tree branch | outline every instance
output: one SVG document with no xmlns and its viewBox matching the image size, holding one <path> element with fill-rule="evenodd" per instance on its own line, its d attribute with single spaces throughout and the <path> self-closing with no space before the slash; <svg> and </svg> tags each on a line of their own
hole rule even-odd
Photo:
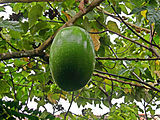
<svg viewBox="0 0 160 120">
<path fill-rule="evenodd" d="M 117 58 L 103 57 L 96 57 L 96 60 L 115 60 L 113 61 L 118 60 L 122 60 L 135 61 L 147 61 L 156 60 L 160 60 L 160 58 Z"/>
<path fill-rule="evenodd" d="M 1 53 L 0 54 L 0 60 L 5 60 L 13 58 L 17 58 L 26 57 L 32 57 L 39 56 L 39 54 L 37 50 L 35 49 L 33 50 L 21 51 L 15 52 Z"/>
<path fill-rule="evenodd" d="M 6 60 L 11 58 L 15 58 L 28 57 L 34 57 L 32 56 L 37 57 L 39 56 L 39 54 L 35 55 L 37 54 L 33 53 L 32 49 L 31 51 L 23 51 L 10 53 L 6 53 L 0 54 L 0 60 Z M 96 60 L 113 60 L 114 61 L 119 60 L 134 61 L 149 61 L 156 60 L 160 60 L 160 58 L 118 58 L 104 57 L 96 57 Z M 49 61 L 49 57 L 47 54 L 45 55 L 44 56 L 45 61 Z"/>
<path fill-rule="evenodd" d="M 160 92 L 160 90 L 157 88 L 156 88 L 153 86 L 143 81 L 133 79 L 120 76 L 113 74 L 109 74 L 111 73 L 104 72 L 97 70 L 94 71 L 99 73 L 101 74 L 93 73 L 94 76 L 99 76 L 99 77 L 111 80 L 123 83 L 128 84 L 130 84 L 130 82 L 123 81 L 112 78 L 106 77 L 108 76 L 100 75 L 102 74 L 111 75 L 109 76 L 119 77 L 120 78 L 129 80 L 137 82 L 142 84 L 148 86 L 148 87 L 147 87 L 140 85 L 135 84 L 135 86 L 133 83 L 133 86 L 142 87 L 148 89 L 149 86 L 152 90 L 153 89 L 155 91 Z"/>
<path fill-rule="evenodd" d="M 20 3 L 24 3 L 37 2 L 50 2 L 48 1 L 54 2 L 55 0 L 0 0 L 0 4 L 9 3 L 14 3 L 19 2 Z M 61 0 L 57 0 L 56 1 L 60 1 Z"/>
<path fill-rule="evenodd" d="M 30 85 L 24 84 L 16 84 L 16 83 L 13 85 L 17 86 L 28 87 L 32 87 Z"/>
<path fill-rule="evenodd" d="M 137 84 L 136 84 L 129 82 L 124 81 L 113 78 L 102 75 L 98 73 L 93 73 L 93 75 L 101 78 L 110 80 L 122 83 L 131 85 L 132 86 L 140 87 L 148 89 L 147 87 Z"/>
<path fill-rule="evenodd" d="M 48 20 L 44 20 L 38 19 L 38 21 L 48 22 L 59 23 L 65 24 L 63 23 L 65 22 L 58 21 Z"/>
</svg>

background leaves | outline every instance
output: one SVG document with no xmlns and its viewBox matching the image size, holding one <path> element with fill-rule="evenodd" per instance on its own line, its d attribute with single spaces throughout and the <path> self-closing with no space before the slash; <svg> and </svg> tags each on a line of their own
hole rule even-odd
<svg viewBox="0 0 160 120">
<path fill-rule="evenodd" d="M 139 118 L 139 112 L 145 113 L 148 118 L 147 112 L 153 116 L 159 108 L 158 102 L 160 93 L 147 85 L 148 84 L 159 90 L 160 88 L 159 83 L 160 61 L 158 56 L 160 52 L 159 48 L 153 45 L 160 46 L 159 37 L 159 24 L 160 19 L 159 2 L 155 0 L 107 0 L 100 3 L 101 9 L 94 8 L 93 10 L 82 16 L 75 21 L 74 25 L 79 26 L 87 30 L 90 34 L 96 46 L 96 65 L 94 73 L 90 82 L 82 89 L 74 93 L 73 100 L 79 107 L 83 106 L 82 114 L 78 115 L 72 111 L 68 111 L 67 118 L 76 119 L 103 119 L 105 118 L 114 120 L 119 119 L 128 119 L 133 120 Z M 38 119 L 63 119 L 66 113 L 68 108 L 64 108 L 64 104 L 60 104 L 60 100 L 63 99 L 68 100 L 71 105 L 72 97 L 72 93 L 63 91 L 56 85 L 50 74 L 48 62 L 49 46 L 47 46 L 43 52 L 35 56 L 28 56 L 16 58 L 1 59 L 0 66 L 0 119 L 12 119 L 19 118 Z M 0 59 L 4 55 L 16 53 L 26 53 L 26 52 L 39 49 L 39 46 L 43 44 L 62 26 L 68 21 L 75 17 L 76 13 L 80 11 L 78 7 L 79 2 L 72 0 L 68 0 L 66 1 L 43 2 L 21 3 L 10 3 L 0 6 L 0 11 L 7 12 L 5 10 L 5 6 L 12 8 L 13 12 L 8 19 L 0 18 Z M 86 103 L 97 105 L 102 109 L 102 103 L 109 109 L 105 114 L 99 117 L 94 114 L 91 108 L 85 108 Z M 33 110 L 26 105 L 33 99 L 37 104 L 37 108 Z M 129 29 L 124 23 L 131 27 L 132 30 L 152 44 L 147 43 Z M 53 109 L 52 113 L 48 112 L 45 107 L 46 104 L 50 104 Z M 117 99 L 121 99 L 125 100 L 123 103 L 119 104 Z M 60 116 L 56 117 L 56 112 L 60 112 Z M 3 99 L 7 97 L 13 100 L 12 101 Z M 89 1 L 89 4 L 84 5 L 85 7 L 89 6 L 91 1 Z M 41 106 L 45 111 L 40 111 Z M 149 34 L 152 29 L 153 35 Z M 141 103 L 141 107 L 136 103 Z M 99 75 L 95 77 L 95 73 Z M 154 110 L 152 106 L 156 107 Z M 141 61 L 137 59 L 143 59 Z M 96 72 L 98 69 L 100 72 Z"/>
</svg>

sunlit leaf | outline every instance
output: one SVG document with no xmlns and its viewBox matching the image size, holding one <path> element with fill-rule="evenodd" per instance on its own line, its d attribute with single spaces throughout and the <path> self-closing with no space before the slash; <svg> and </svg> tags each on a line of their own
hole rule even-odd
<svg viewBox="0 0 160 120">
<path fill-rule="evenodd" d="M 141 14 L 147 21 L 148 23 L 147 16 L 147 10 L 143 10 L 142 12 L 141 10 Z"/>
</svg>

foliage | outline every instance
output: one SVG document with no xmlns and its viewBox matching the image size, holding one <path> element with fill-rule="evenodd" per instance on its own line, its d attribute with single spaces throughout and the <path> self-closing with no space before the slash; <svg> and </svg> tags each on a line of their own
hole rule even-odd
<svg viewBox="0 0 160 120">
<path fill-rule="evenodd" d="M 93 5 L 91 0 L 86 4 L 83 13 L 78 7 L 80 3 L 76 0 L 57 1 L 51 2 L 12 3 L 2 4 L 0 7 L 0 12 L 7 12 L 4 7 L 9 6 L 13 9 L 13 13 L 8 19 L 0 18 L 0 100 L 0 119 L 7 119 L 24 118 L 33 119 L 68 119 L 69 116 L 72 119 L 100 119 L 94 115 L 91 109 L 86 109 L 82 111 L 83 115 L 77 115 L 69 110 L 64 110 L 63 105 L 59 105 L 59 100 L 62 99 L 69 100 L 71 106 L 73 101 L 79 106 L 84 106 L 88 103 L 98 104 L 101 108 L 101 103 L 102 103 L 111 110 L 100 117 L 102 119 L 106 116 L 110 119 L 118 119 L 123 120 L 128 119 L 136 120 L 138 117 L 138 112 L 146 113 L 146 118 L 148 113 L 155 116 L 155 111 L 160 108 L 160 106 L 155 103 L 160 100 L 160 39 L 160 10 L 159 8 L 160 4 L 158 0 L 111 0 L 101 1 L 100 7 L 87 7 Z M 62 27 L 67 26 L 67 20 L 70 26 L 71 25 L 79 26 L 85 29 L 90 33 L 95 45 L 96 57 L 96 66 L 91 81 L 82 89 L 73 93 L 64 91 L 59 88 L 52 79 L 51 76 L 48 63 L 48 58 L 51 41 L 57 31 Z M 52 104 L 53 108 L 53 113 L 49 113 L 46 109 L 42 112 L 38 109 L 48 103 Z M 27 105 L 30 100 L 34 99 L 38 104 L 36 110 L 29 109 Z M 118 99 L 123 97 L 125 102 L 118 106 L 117 103 L 113 104 L 113 99 Z M 12 98 L 14 101 L 7 101 L 1 100 L 5 97 Z M 60 111 L 61 113 L 59 118 L 55 118 L 55 113 Z M 139 107 L 136 103 L 141 101 L 143 108 Z M 94 4 L 101 0 L 94 0 Z M 152 106 L 155 106 L 156 110 L 152 108 Z M 116 33 L 117 37 L 113 38 Z M 34 52 L 37 50 L 41 52 Z"/>
</svg>

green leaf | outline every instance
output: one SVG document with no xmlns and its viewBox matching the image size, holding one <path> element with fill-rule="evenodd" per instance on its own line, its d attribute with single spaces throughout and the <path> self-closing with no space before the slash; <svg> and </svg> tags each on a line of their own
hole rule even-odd
<svg viewBox="0 0 160 120">
<path fill-rule="evenodd" d="M 19 3 L 15 3 L 13 7 L 13 11 L 17 13 L 18 13 L 21 8 L 22 8 L 23 4 Z"/>
<path fill-rule="evenodd" d="M 40 119 L 42 119 L 46 118 L 49 114 L 47 111 L 45 111 L 41 114 Z"/>
<path fill-rule="evenodd" d="M 33 35 L 37 32 L 48 27 L 48 24 L 45 22 L 42 21 L 33 26 L 30 30 L 31 34 Z"/>
<path fill-rule="evenodd" d="M 30 39 L 25 37 L 24 36 L 24 40 L 23 38 L 19 43 L 20 48 L 27 50 L 33 49 L 32 48 L 32 42 L 33 44 L 31 37 Z"/>
<path fill-rule="evenodd" d="M 116 12 L 119 14 L 121 14 L 121 7 L 116 7 Z"/>
<path fill-rule="evenodd" d="M 151 6 L 155 6 L 153 7 L 157 6 L 158 2 L 157 0 L 149 0 L 149 5 Z"/>
<path fill-rule="evenodd" d="M 121 75 L 129 71 L 128 69 L 122 68 L 118 73 L 118 75 Z"/>
<path fill-rule="evenodd" d="M 86 17 L 90 20 L 94 20 L 95 18 L 95 13 L 92 11 L 88 13 L 87 12 Z"/>
<path fill-rule="evenodd" d="M 5 93 L 11 92 L 10 91 L 10 89 L 9 91 L 10 87 L 6 81 L 4 81 L 0 80 L 0 94 Z"/>
<path fill-rule="evenodd" d="M 30 11 L 29 14 L 28 19 L 29 17 L 29 27 L 32 27 L 38 19 L 42 14 L 43 7 L 42 9 L 41 5 L 37 4 L 38 5 L 33 6 Z"/>
<path fill-rule="evenodd" d="M 15 30 L 10 30 L 9 32 L 11 37 L 15 39 L 20 39 L 21 37 L 21 36 L 20 32 L 14 31 Z"/>
<path fill-rule="evenodd" d="M 76 11 L 72 10 L 68 10 L 67 12 L 70 16 L 74 17 L 72 16 L 76 15 Z"/>
<path fill-rule="evenodd" d="M 19 88 L 17 91 L 17 99 L 24 102 L 28 99 L 28 93 L 27 95 L 28 90 L 24 87 L 23 88 Z"/>
<path fill-rule="evenodd" d="M 147 19 L 148 19 L 150 23 L 154 23 L 158 25 L 159 27 L 160 14 L 160 10 L 158 9 L 157 11 L 155 8 L 151 7 L 147 7 L 148 12 L 147 13 Z"/>
<path fill-rule="evenodd" d="M 156 35 L 154 38 L 155 43 L 158 45 L 160 45 L 160 39 L 159 41 L 160 37 L 159 35 Z M 158 29 L 159 29 L 159 28 L 158 27 Z M 157 31 L 157 30 L 156 29 L 156 31 Z"/>
<path fill-rule="evenodd" d="M 27 32 L 29 28 L 29 23 L 25 21 L 24 23 L 21 23 L 22 28 L 24 32 L 24 33 L 28 33 Z"/>
<path fill-rule="evenodd" d="M 118 6 L 122 9 L 120 10 L 126 14 L 128 14 L 128 12 L 125 5 L 123 4 L 121 4 Z"/>
<path fill-rule="evenodd" d="M 9 21 L 1 19 L 0 20 L 0 27 L 7 28 L 15 31 L 22 32 L 23 32 L 23 31 L 20 24 L 18 23 L 20 22 L 13 21 Z"/>
<path fill-rule="evenodd" d="M 5 10 L 4 6 L 0 6 L 0 12 L 4 12 Z"/>
<path fill-rule="evenodd" d="M 130 14 L 135 14 L 147 9 L 147 7 L 145 6 L 141 6 L 143 7 L 138 7 L 133 9 L 129 14 L 132 15 Z"/>
<path fill-rule="evenodd" d="M 106 27 L 110 30 L 116 32 L 116 33 L 120 33 L 120 30 L 116 22 L 109 20 Z"/>
<path fill-rule="evenodd" d="M 38 107 L 38 110 L 40 106 L 44 106 L 45 104 L 45 102 L 43 98 L 42 100 L 38 101 L 37 109 Z"/>
<path fill-rule="evenodd" d="M 53 116 L 53 115 L 49 113 L 48 116 L 47 115 L 45 119 L 46 119 L 49 120 L 47 119 L 52 120 L 60 120 L 60 118 L 55 118 L 55 116 Z"/>
<path fill-rule="evenodd" d="M 151 106 L 148 106 L 147 112 L 148 111 L 150 111 L 151 115 L 155 115 L 155 111 L 153 110 Z"/>
<path fill-rule="evenodd" d="M 160 20 L 159 20 L 155 22 L 155 29 L 159 36 L 160 36 Z M 158 39 L 158 41 L 159 41 L 159 40 Z"/>
<path fill-rule="evenodd" d="M 97 53 L 98 53 L 99 56 L 104 57 L 105 55 L 105 50 L 104 46 L 101 45 Z"/>
<path fill-rule="evenodd" d="M 18 67 L 19 67 L 28 63 L 28 62 L 18 59 L 17 58 L 14 62 L 14 64 Z"/>
<path fill-rule="evenodd" d="M 107 47 L 112 44 L 110 40 L 110 39 L 109 35 L 105 35 L 105 36 L 100 38 L 100 41 L 101 45 L 105 46 L 106 47 Z"/>
</svg>

